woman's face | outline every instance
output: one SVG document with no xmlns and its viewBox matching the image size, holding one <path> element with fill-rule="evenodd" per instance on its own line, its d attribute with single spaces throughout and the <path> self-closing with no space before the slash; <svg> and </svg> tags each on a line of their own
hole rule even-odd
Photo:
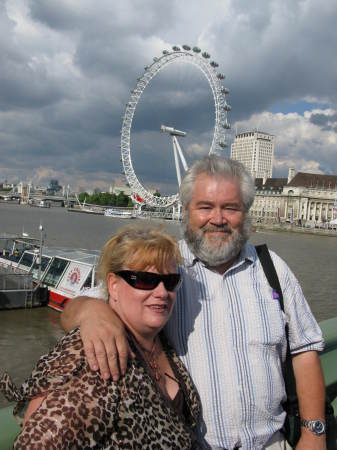
<svg viewBox="0 0 337 450">
<path fill-rule="evenodd" d="M 162 281 L 152 290 L 146 290 L 136 289 L 131 286 L 122 278 L 112 273 L 108 274 L 108 286 L 110 297 L 109 301 L 110 305 L 117 313 L 121 319 L 136 336 L 138 335 L 142 336 L 153 335 L 159 332 L 164 326 L 170 317 L 176 298 L 176 293 L 171 291 L 167 291 Z M 178 267 L 173 259 L 165 273 L 176 273 Z M 140 270 L 146 272 L 160 273 L 153 265 Z"/>
</svg>

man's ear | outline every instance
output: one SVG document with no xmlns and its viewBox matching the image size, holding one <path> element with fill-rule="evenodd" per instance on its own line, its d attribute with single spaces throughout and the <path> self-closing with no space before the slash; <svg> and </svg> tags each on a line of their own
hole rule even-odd
<svg viewBox="0 0 337 450">
<path fill-rule="evenodd" d="M 109 295 L 110 300 L 115 301 L 117 301 L 117 278 L 116 274 L 112 273 L 109 273 L 107 277 L 107 283 Z"/>
</svg>

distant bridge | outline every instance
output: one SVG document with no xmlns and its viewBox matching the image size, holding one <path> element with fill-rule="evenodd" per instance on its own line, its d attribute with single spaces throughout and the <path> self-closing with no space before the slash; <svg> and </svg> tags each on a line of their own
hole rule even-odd
<svg viewBox="0 0 337 450">
<path fill-rule="evenodd" d="M 14 193 L 7 191 L 0 191 L 0 198 L 4 200 L 17 200 L 21 199 L 21 194 Z"/>
<path fill-rule="evenodd" d="M 68 205 L 77 202 L 76 197 L 70 196 L 67 198 L 63 196 L 55 196 L 43 194 L 39 194 L 31 193 L 29 197 L 25 194 L 15 193 L 7 191 L 0 191 L 0 199 L 5 201 L 18 200 L 27 202 L 28 201 L 32 202 L 36 204 L 42 201 L 52 203 L 60 203 L 64 205 Z"/>
</svg>

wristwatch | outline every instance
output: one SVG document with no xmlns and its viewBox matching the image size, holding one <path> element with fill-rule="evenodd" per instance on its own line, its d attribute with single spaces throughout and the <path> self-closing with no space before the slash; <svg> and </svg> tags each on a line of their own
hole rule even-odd
<svg viewBox="0 0 337 450">
<path fill-rule="evenodd" d="M 301 426 L 304 427 L 308 429 L 316 435 L 319 436 L 323 435 L 326 431 L 326 427 L 325 422 L 319 419 L 309 420 L 301 419 Z"/>
</svg>

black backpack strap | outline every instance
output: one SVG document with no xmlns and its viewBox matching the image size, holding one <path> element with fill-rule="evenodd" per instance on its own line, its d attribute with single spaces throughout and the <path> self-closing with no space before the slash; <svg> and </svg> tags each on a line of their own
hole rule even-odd
<svg viewBox="0 0 337 450">
<path fill-rule="evenodd" d="M 284 304 L 282 290 L 280 285 L 278 276 L 273 262 L 266 244 L 262 244 L 255 247 L 260 261 L 266 277 L 270 285 L 277 293 L 279 297 L 279 302 L 282 310 L 284 313 Z"/>
<path fill-rule="evenodd" d="M 278 295 L 278 299 L 282 310 L 284 313 L 284 304 L 282 291 L 277 273 L 273 262 L 270 253 L 266 244 L 262 244 L 255 247 L 258 256 L 266 277 L 270 285 L 273 289 Z M 285 328 L 287 343 L 287 349 L 286 360 L 283 366 L 283 369 L 288 402 L 296 402 L 297 398 L 296 389 L 296 382 L 293 370 L 292 359 L 290 351 L 289 339 L 289 335 L 288 324 L 286 324 Z"/>
</svg>

